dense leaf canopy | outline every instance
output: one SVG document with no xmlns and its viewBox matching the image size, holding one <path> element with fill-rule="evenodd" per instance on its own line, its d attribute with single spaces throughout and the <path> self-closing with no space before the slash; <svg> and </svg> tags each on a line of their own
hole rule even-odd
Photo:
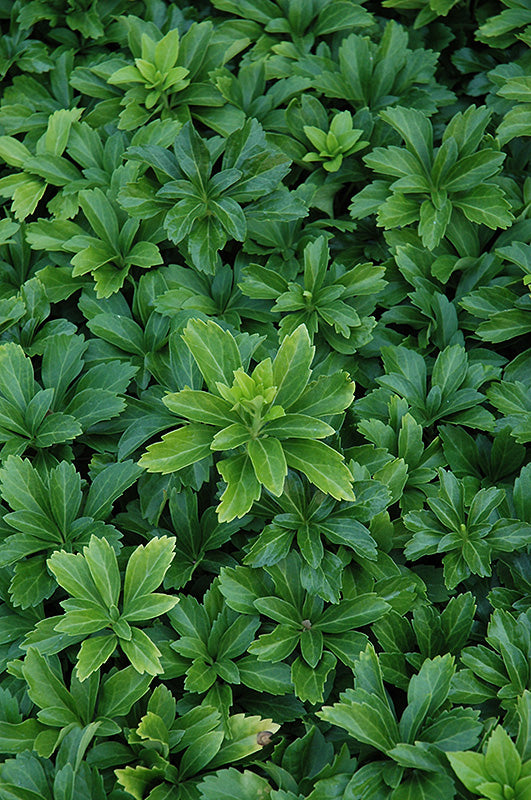
<svg viewBox="0 0 531 800">
<path fill-rule="evenodd" d="M 531 0 L 0 0 L 0 800 L 474 800 L 531 800 Z"/>
</svg>

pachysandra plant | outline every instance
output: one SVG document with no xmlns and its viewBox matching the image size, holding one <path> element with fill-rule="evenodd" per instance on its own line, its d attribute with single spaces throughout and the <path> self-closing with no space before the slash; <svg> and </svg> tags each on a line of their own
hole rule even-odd
<svg viewBox="0 0 531 800">
<path fill-rule="evenodd" d="M 125 401 L 119 395 L 124 392 L 137 368 L 114 361 L 112 370 L 98 365 L 83 371 L 83 356 L 88 345 L 82 336 L 61 333 L 47 339 L 44 344 L 39 376 L 43 387 L 36 381 L 33 363 L 20 345 L 10 341 L 0 345 L 0 442 L 3 442 L 2 456 L 23 455 L 29 447 L 38 453 L 42 460 L 53 458 L 51 449 L 71 442 L 92 426 L 117 416 L 125 407 Z M 94 392 L 98 393 L 98 402 L 94 402 Z"/>
<path fill-rule="evenodd" d="M 255 47 L 256 57 L 259 58 L 277 43 L 287 44 L 286 39 L 298 43 L 301 39 L 308 43 L 308 47 L 312 46 L 316 38 L 339 31 L 344 31 L 358 26 L 363 28 L 372 26 L 372 17 L 362 8 L 360 3 L 344 0 L 338 6 L 336 0 L 319 0 L 305 5 L 292 7 L 284 0 L 276 0 L 256 6 L 252 0 L 244 0 L 240 3 L 233 0 L 213 0 L 212 4 L 215 8 L 254 22 L 257 41 Z"/>
<path fill-rule="evenodd" d="M 487 399 L 480 389 L 486 382 L 498 376 L 498 369 L 492 365 L 470 360 L 465 348 L 460 345 L 452 345 L 439 352 L 432 368 L 428 384 L 428 371 L 426 359 L 417 351 L 401 346 L 387 346 L 382 349 L 382 357 L 386 368 L 384 374 L 376 379 L 382 388 L 374 390 L 355 403 L 355 410 L 368 418 L 378 418 L 387 419 L 387 406 L 394 393 L 408 401 L 413 418 L 425 428 L 444 421 L 452 424 L 475 427 L 481 430 L 493 430 L 495 418 L 483 404 Z"/>
<path fill-rule="evenodd" d="M 219 713 L 210 705 L 199 705 L 178 716 L 176 709 L 176 701 L 169 689 L 161 685 L 156 688 L 149 699 L 146 712 L 141 718 L 137 727 L 129 732 L 128 743 L 138 754 L 135 759 L 136 763 L 114 771 L 120 785 L 137 800 L 147 797 L 154 800 L 158 797 L 199 798 L 197 785 L 202 778 L 228 763 L 237 762 L 259 752 L 264 744 L 281 727 L 270 719 L 263 719 L 257 715 L 234 714 L 227 719 L 225 730 Z"/>
<path fill-rule="evenodd" d="M 35 153 L 31 152 L 26 145 L 14 137 L 0 136 L 0 159 L 9 166 L 20 171 L 0 178 L 0 196 L 12 199 L 11 210 L 17 220 L 23 220 L 33 213 L 49 185 L 60 190 L 48 204 L 48 210 L 53 213 L 63 212 L 68 217 L 77 211 L 77 202 L 68 191 L 69 184 L 74 184 L 82 178 L 81 171 L 64 155 L 72 125 L 81 117 L 82 109 L 59 109 L 49 116 L 47 128 L 35 144 Z"/>
<path fill-rule="evenodd" d="M 107 57 L 89 65 L 79 65 L 72 76 L 72 85 L 85 95 L 99 99 L 92 112 L 96 127 L 118 119 L 117 128 L 128 131 L 140 129 L 151 120 L 178 120 L 183 123 L 196 115 L 209 126 L 226 136 L 244 122 L 244 115 L 239 111 L 225 105 L 225 100 L 209 76 L 210 72 L 222 66 L 247 45 L 238 25 L 216 26 L 209 19 L 192 24 L 183 32 L 171 25 L 166 35 L 152 22 L 129 13 L 119 15 L 120 36 L 127 39 L 128 51 L 124 48 L 118 55 L 105 50 Z M 127 11 L 141 10 L 128 7 Z"/>
<path fill-rule="evenodd" d="M 526 800 L 531 794 L 531 759 L 522 763 L 521 755 L 505 729 L 499 724 L 491 734 L 484 754 L 466 751 L 446 753 L 452 767 L 457 776 L 467 789 L 475 795 L 488 798 L 500 796 L 514 800 Z"/>
<path fill-rule="evenodd" d="M 333 435 L 335 431 L 324 419 L 341 413 L 352 403 L 354 387 L 347 374 L 340 372 L 311 381 L 311 364 L 314 352 L 306 328 L 302 325 L 284 339 L 275 356 L 259 362 L 249 374 L 243 366 L 249 362 L 251 341 L 240 338 L 240 346 L 232 334 L 215 323 L 192 320 L 185 330 L 184 339 L 204 378 L 208 392 L 186 388 L 162 399 L 169 410 L 190 422 L 163 436 L 162 441 L 149 446 L 138 464 L 152 472 L 171 473 L 194 463 L 215 452 L 235 452 L 217 463 L 217 468 L 226 485 L 217 510 L 221 522 L 245 515 L 260 496 L 263 487 L 277 497 L 282 494 L 288 468 L 300 471 L 322 491 L 340 500 L 354 500 L 351 475 L 340 453 L 320 440 Z"/>
<path fill-rule="evenodd" d="M 30 0 L 21 0 L 16 10 L 18 22 L 25 28 L 30 28 L 40 22 L 44 21 L 52 27 L 68 28 L 73 31 L 77 32 L 86 39 L 98 39 L 104 35 L 106 29 L 117 13 L 125 13 L 131 9 L 131 3 L 123 0 L 115 0 L 111 3 L 102 2 L 102 0 L 69 0 L 67 6 L 63 3 L 56 0 L 44 0 L 36 5 Z"/>
<path fill-rule="evenodd" d="M 372 629 L 383 651 L 378 655 L 383 677 L 386 682 L 405 690 L 414 671 L 420 669 L 425 659 L 447 654 L 458 656 L 469 640 L 476 610 L 476 605 L 472 594 L 469 592 L 452 596 L 440 614 L 432 605 L 425 604 L 414 609 L 411 621 L 393 609 L 374 625 Z"/>
<path fill-rule="evenodd" d="M 69 732 L 76 728 L 82 730 L 87 739 L 113 736 L 121 731 L 112 717 L 128 714 L 132 707 L 148 690 L 153 676 L 147 673 L 141 674 L 131 666 L 109 673 L 102 678 L 99 670 L 94 671 L 88 680 L 81 682 L 74 670 L 71 675 L 68 689 L 61 672 L 57 667 L 57 656 L 44 657 L 35 647 L 29 647 L 21 665 L 21 675 L 27 686 L 28 696 L 38 708 L 33 748 L 42 757 L 49 757 Z M 12 753 L 18 752 L 24 736 L 28 737 L 27 720 L 12 727 L 13 745 Z"/>
<path fill-rule="evenodd" d="M 332 349 L 345 354 L 351 353 L 371 340 L 376 321 L 374 317 L 369 315 L 374 308 L 374 300 L 385 286 L 383 268 L 369 263 L 360 263 L 348 269 L 336 261 L 329 265 L 329 248 L 325 237 L 321 236 L 306 246 L 303 252 L 304 267 L 303 274 L 290 281 L 276 271 L 257 264 L 251 264 L 245 268 L 240 286 L 244 294 L 254 299 L 276 300 L 270 311 L 281 315 L 279 327 L 282 336 L 292 332 L 300 325 L 304 323 L 312 340 L 318 333 Z"/>
<path fill-rule="evenodd" d="M 489 620 L 484 644 L 466 647 L 461 653 L 462 668 L 456 674 L 452 689 L 452 697 L 456 702 L 479 703 L 490 700 L 494 707 L 498 707 L 501 713 L 506 712 L 503 720 L 505 725 L 512 730 L 521 701 L 531 687 L 531 677 L 529 669 L 531 620 L 529 611 L 517 615 L 504 610 L 495 609 L 491 615 Z"/>
<path fill-rule="evenodd" d="M 457 793 L 444 754 L 465 746 L 468 750 L 476 744 L 482 728 L 477 711 L 461 707 L 451 707 L 447 700 L 455 668 L 453 656 L 447 655 L 425 660 L 417 673 L 411 677 L 407 689 L 407 704 L 400 715 L 394 707 L 385 689 L 379 661 L 372 645 L 368 645 L 365 651 L 361 653 L 355 667 L 355 688 L 342 692 L 339 702 L 326 706 L 318 713 L 319 717 L 346 730 L 354 740 L 372 747 L 384 755 L 385 760 L 373 761 L 360 769 L 352 778 L 347 790 L 362 800 L 386 798 L 390 800 L 414 796 L 436 800 L 452 800 Z"/>
<path fill-rule="evenodd" d="M 157 42 L 144 33 L 141 40 L 141 57 L 134 58 L 134 64 L 123 67 L 112 73 L 107 82 L 113 86 L 123 87 L 126 91 L 121 103 L 126 109 L 120 113 L 121 128 L 128 129 L 145 123 L 156 113 L 160 114 L 170 107 L 172 95 L 185 89 L 190 84 L 189 71 L 185 66 L 176 66 L 179 53 L 179 33 L 177 29 L 172 29 Z"/>
<path fill-rule="evenodd" d="M 322 572 L 329 574 L 333 557 L 332 545 L 349 548 L 360 558 L 375 560 L 377 555 L 377 546 L 367 527 L 362 522 L 369 523 L 369 518 L 385 508 L 389 500 L 389 494 L 385 486 L 378 482 L 360 482 L 355 504 L 340 503 L 336 499 L 321 492 L 316 492 L 311 485 L 294 472 L 288 474 L 282 495 L 278 498 L 264 496 L 254 509 L 255 514 L 271 520 L 256 539 L 243 562 L 257 568 L 274 564 L 288 555 L 295 542 L 308 568 L 308 574 Z"/>
<path fill-rule="evenodd" d="M 316 150 L 308 153 L 302 158 L 304 162 L 320 162 L 326 171 L 332 173 L 337 171 L 341 167 L 343 159 L 367 147 L 369 143 L 363 140 L 359 141 L 364 131 L 353 128 L 352 114 L 348 111 L 344 111 L 336 114 L 331 120 L 329 130 L 324 131 L 314 126 L 303 126 L 304 133 Z"/>
<path fill-rule="evenodd" d="M 434 150 L 432 123 L 419 111 L 401 107 L 380 112 L 380 117 L 398 133 L 406 145 L 377 148 L 364 157 L 365 164 L 377 172 L 397 179 L 391 181 L 377 180 L 354 197 L 350 209 L 353 219 L 359 219 L 377 211 L 377 225 L 390 229 L 414 223 L 424 246 L 432 251 L 447 233 L 457 226 L 462 215 L 472 223 L 485 225 L 492 229 L 509 227 L 514 218 L 504 192 L 494 180 L 505 158 L 493 138 L 484 134 L 491 115 L 487 108 L 472 106 L 464 112 L 457 113 L 445 128 L 441 145 Z"/>
<path fill-rule="evenodd" d="M 181 596 L 178 603 L 168 614 L 169 621 L 180 637 L 169 645 L 178 655 L 177 662 L 173 667 L 174 674 L 180 672 L 185 675 L 185 690 L 204 696 L 203 703 L 214 706 L 227 718 L 233 702 L 233 689 L 242 685 L 274 697 L 292 693 L 292 684 L 288 665 L 281 662 L 259 663 L 257 657 L 247 652 L 260 626 L 259 613 L 241 614 L 229 607 L 216 582 L 209 589 L 202 604 L 190 596 Z"/>
<path fill-rule="evenodd" d="M 348 453 L 356 462 L 383 469 L 395 459 L 400 459 L 407 467 L 407 477 L 399 500 L 401 508 L 405 512 L 423 508 L 426 496 L 434 491 L 433 480 L 437 477 L 436 468 L 444 466 L 445 462 L 440 440 L 436 436 L 426 448 L 423 441 L 423 427 L 414 419 L 404 398 L 393 395 L 388 402 L 388 422 L 374 418 L 361 420 L 357 427 L 363 436 L 373 444 L 373 449 L 366 444 L 350 449 Z M 384 462 L 380 467 L 380 461 Z"/>
<path fill-rule="evenodd" d="M 394 19 L 371 31 L 371 37 L 364 31 L 351 32 L 343 38 L 338 48 L 322 47 L 317 55 L 299 51 L 286 43 L 275 48 L 279 57 L 272 56 L 270 71 L 280 78 L 294 71 L 293 61 L 296 61 L 295 73 L 310 78 L 317 95 L 334 100 L 339 99 L 356 111 L 360 110 L 365 120 L 375 124 L 376 131 L 383 129 L 377 114 L 391 105 L 399 105 L 408 109 L 418 109 L 428 116 L 434 113 L 439 107 L 451 104 L 456 97 L 443 83 L 436 80 L 435 75 L 437 64 L 435 54 L 422 48 L 411 49 L 408 30 Z"/>
<path fill-rule="evenodd" d="M 70 598 L 61 602 L 65 613 L 55 624 L 55 630 L 62 633 L 86 636 L 78 654 L 76 669 L 79 680 L 84 681 L 111 657 L 119 645 L 126 657 L 138 672 L 154 675 L 163 671 L 159 659 L 161 653 L 150 637 L 139 627 L 130 623 L 149 620 L 170 610 L 178 601 L 177 597 L 153 592 L 161 583 L 174 555 L 174 543 L 170 537 L 153 538 L 146 546 L 138 546 L 128 559 L 122 591 L 122 585 L 115 551 L 106 540 L 92 536 L 88 545 L 83 548 L 83 554 L 73 554 L 62 551 L 55 552 L 48 560 L 48 566 L 59 584 L 69 593 Z"/>
<path fill-rule="evenodd" d="M 9 595 L 12 603 L 22 608 L 35 607 L 57 589 L 56 581 L 46 568 L 46 559 L 54 552 L 65 547 L 78 552 L 94 535 L 116 545 L 121 538 L 120 531 L 103 521 L 110 516 L 114 500 L 137 479 L 141 471 L 132 461 L 109 464 L 95 477 L 85 495 L 81 488 L 81 477 L 73 465 L 63 461 L 43 475 L 26 459 L 11 455 L 5 460 L 0 472 L 0 495 L 12 510 L 4 514 L 3 519 L 7 527 L 0 548 L 0 566 L 13 566 L 13 573 L 9 585 Z"/>
<path fill-rule="evenodd" d="M 414 560 L 434 552 L 443 553 L 444 576 L 447 587 L 452 590 L 470 574 L 485 576 L 491 575 L 491 559 L 505 552 L 511 552 L 531 543 L 531 526 L 516 519 L 505 519 L 496 510 L 504 500 L 504 490 L 494 488 L 482 489 L 466 503 L 463 484 L 459 482 L 451 472 L 439 469 L 440 486 L 438 496 L 427 500 L 430 510 L 412 511 L 404 517 L 404 525 L 414 534 L 406 545 L 404 552 L 408 559 Z"/>
<path fill-rule="evenodd" d="M 90 229 L 71 221 L 55 221 L 39 220 L 31 225 L 28 231 L 28 241 L 34 249 L 64 251 L 75 254 L 69 259 L 73 269 L 71 274 L 74 279 L 92 273 L 98 298 L 106 298 L 123 287 L 132 267 L 146 269 L 162 263 L 162 257 L 156 243 L 162 239 L 160 225 L 151 221 L 141 222 L 137 219 L 128 218 L 99 188 L 81 190 L 79 197 L 79 204 Z"/>
<path fill-rule="evenodd" d="M 248 647 L 248 652 L 264 665 L 267 671 L 284 661 L 290 662 L 291 678 L 296 696 L 312 703 L 322 702 L 325 683 L 329 675 L 339 661 L 354 669 L 356 658 L 367 644 L 367 635 L 359 630 L 382 618 L 390 610 L 390 605 L 374 591 L 360 592 L 350 584 L 341 597 L 326 605 L 316 593 L 304 590 L 298 577 L 301 567 L 301 557 L 293 552 L 276 565 L 265 568 L 265 575 L 260 576 L 257 571 L 244 567 L 223 570 L 220 577 L 220 589 L 229 607 L 242 614 L 254 615 L 258 611 L 272 630 L 257 637 Z"/>
<path fill-rule="evenodd" d="M 438 18 L 439 16 L 446 17 L 451 10 L 460 0 L 383 0 L 383 7 L 398 8 L 419 9 L 413 27 L 416 29 L 420 28 Z"/>
<path fill-rule="evenodd" d="M 172 151 L 163 148 L 157 143 L 128 148 L 128 155 L 138 166 L 138 175 L 120 191 L 118 200 L 132 218 L 150 219 L 164 212 L 164 229 L 170 241 L 180 246 L 198 270 L 213 274 L 221 265 L 220 251 L 231 241 L 242 242 L 247 238 L 249 221 L 275 220 L 292 221 L 305 217 L 309 211 L 302 199 L 280 181 L 290 170 L 290 157 L 269 143 L 257 120 L 249 119 L 222 141 L 201 136 L 191 122 L 187 122 L 176 136 Z"/>
</svg>

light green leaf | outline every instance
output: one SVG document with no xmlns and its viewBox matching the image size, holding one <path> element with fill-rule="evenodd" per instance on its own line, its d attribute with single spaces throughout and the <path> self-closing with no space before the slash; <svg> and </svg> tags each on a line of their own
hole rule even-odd
<svg viewBox="0 0 531 800">
<path fill-rule="evenodd" d="M 166 395 L 163 399 L 164 404 L 171 412 L 191 421 L 219 427 L 223 427 L 236 421 L 237 417 L 231 410 L 231 404 L 222 398 L 203 391 L 195 391 L 189 388 L 185 388 L 179 392 Z"/>
<path fill-rule="evenodd" d="M 218 468 L 227 486 L 216 509 L 220 522 L 229 522 L 236 518 L 241 518 L 250 510 L 255 500 L 259 499 L 261 492 L 261 486 L 256 477 L 251 460 L 247 455 L 240 455 L 225 460 L 218 463 Z"/>
<path fill-rule="evenodd" d="M 57 581 L 72 597 L 93 602 L 100 606 L 105 605 L 92 576 L 86 559 L 80 554 L 74 554 L 63 551 L 55 551 L 47 561 L 47 565 L 55 577 Z"/>
<path fill-rule="evenodd" d="M 270 436 L 266 438 L 253 439 L 248 443 L 247 447 L 252 463 L 256 477 L 270 492 L 276 496 L 280 496 L 283 491 L 285 478 L 287 474 L 287 465 L 282 446 L 278 439 Z"/>
<path fill-rule="evenodd" d="M 117 607 L 121 584 L 119 571 L 115 552 L 106 539 L 92 536 L 89 545 L 83 548 L 83 552 L 95 585 L 105 604 L 109 609 L 113 604 Z"/>
<path fill-rule="evenodd" d="M 92 637 L 84 640 L 79 651 L 76 670 L 79 681 L 83 682 L 94 672 L 108 660 L 116 648 L 118 640 L 114 633 L 105 635 Z"/>
<path fill-rule="evenodd" d="M 234 371 L 242 366 L 240 354 L 235 339 L 229 331 L 223 329 L 216 323 L 211 320 L 205 323 L 197 318 L 189 322 L 182 337 L 194 358 L 210 391 L 219 396 L 216 385 L 217 381 L 232 386 Z"/>
<path fill-rule="evenodd" d="M 120 646 L 134 668 L 140 673 L 147 673 L 151 675 L 156 675 L 163 671 L 160 661 L 161 654 L 159 650 L 146 633 L 138 628 L 132 628 L 132 636 L 130 640 L 120 639 Z"/>
<path fill-rule="evenodd" d="M 486 769 L 484 756 L 482 754 L 473 752 L 458 752 L 454 753 L 445 753 L 452 767 L 459 779 L 465 786 L 469 790 L 479 795 L 479 786 L 489 780 L 489 775 Z"/>
<path fill-rule="evenodd" d="M 289 414 L 267 423 L 264 428 L 264 432 L 271 436 L 274 436 L 280 439 L 295 438 L 320 439 L 333 435 L 334 429 L 329 425 L 315 418 L 302 414 Z"/>
<path fill-rule="evenodd" d="M 273 381 L 278 390 L 275 399 L 276 403 L 287 409 L 300 397 L 310 378 L 310 366 L 314 355 L 315 349 L 311 344 L 307 329 L 304 325 L 300 325 L 293 333 L 284 338 L 273 362 Z"/>
<path fill-rule="evenodd" d="M 324 492 L 331 495 L 337 499 L 355 501 L 355 496 L 352 490 L 353 479 L 340 454 L 327 445 L 319 441 L 288 440 L 283 442 L 283 448 L 288 466 L 304 473 L 311 482 Z"/>
<path fill-rule="evenodd" d="M 182 469 L 210 455 L 213 436 L 211 428 L 201 424 L 192 423 L 163 435 L 162 441 L 148 446 L 147 450 L 138 462 L 139 466 L 146 468 L 148 472 L 158 472 L 166 474 Z"/>
<path fill-rule="evenodd" d="M 139 545 L 130 556 L 126 569 L 124 581 L 124 614 L 128 611 L 131 604 L 138 598 L 150 594 L 161 584 L 174 556 L 175 546 L 175 538 L 166 536 L 152 538 L 146 546 Z"/>
<path fill-rule="evenodd" d="M 513 742 L 504 728 L 499 724 L 494 730 L 489 739 L 485 756 L 485 767 L 490 779 L 504 785 L 514 786 L 520 775 L 521 769 L 521 760 L 517 750 Z"/>
</svg>

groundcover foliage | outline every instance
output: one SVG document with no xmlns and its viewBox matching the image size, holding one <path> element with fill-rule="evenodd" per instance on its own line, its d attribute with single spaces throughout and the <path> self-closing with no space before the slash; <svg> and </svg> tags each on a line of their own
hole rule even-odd
<svg viewBox="0 0 531 800">
<path fill-rule="evenodd" d="M 527 0 L 17 0 L 0 2 L 0 800 L 474 800 L 531 800 L 531 348 L 531 3 Z"/>
</svg>

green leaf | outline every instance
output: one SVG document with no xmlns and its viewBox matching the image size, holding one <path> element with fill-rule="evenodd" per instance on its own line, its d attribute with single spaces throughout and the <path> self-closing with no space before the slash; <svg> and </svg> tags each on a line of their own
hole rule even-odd
<svg viewBox="0 0 531 800">
<path fill-rule="evenodd" d="M 321 376 L 315 381 L 310 382 L 298 399 L 290 408 L 291 412 L 316 417 L 325 417 L 341 413 L 352 404 L 355 386 L 346 372 L 337 372 L 330 376 Z"/>
<path fill-rule="evenodd" d="M 121 583 L 119 571 L 115 552 L 107 540 L 93 536 L 88 546 L 83 548 L 83 554 L 88 566 L 95 585 L 105 605 L 109 608 L 113 605 L 117 606 Z"/>
<path fill-rule="evenodd" d="M 524 136 L 529 136 L 531 129 L 531 104 L 527 103 L 525 104 L 517 104 L 507 112 L 497 129 L 497 137 L 501 145 L 505 146 L 508 142 L 517 137 Z"/>
<path fill-rule="evenodd" d="M 134 320 L 124 316 L 102 313 L 104 314 L 98 314 L 87 322 L 87 325 L 93 334 L 124 350 L 129 353 L 132 353 L 143 356 L 144 352 L 144 338 L 142 329 Z"/>
<path fill-rule="evenodd" d="M 23 663 L 22 672 L 27 684 L 30 699 L 41 709 L 51 706 L 63 708 L 76 716 L 76 705 L 72 696 L 61 681 L 49 666 L 44 656 L 40 654 L 36 648 L 29 647 Z"/>
<path fill-rule="evenodd" d="M 270 436 L 274 436 L 280 439 L 293 438 L 301 438 L 318 439 L 328 437 L 334 433 L 334 429 L 329 425 L 315 418 L 302 414 L 292 414 L 288 413 L 281 417 L 266 424 L 263 430 Z"/>
<path fill-rule="evenodd" d="M 262 484 L 275 496 L 280 496 L 283 491 L 285 478 L 287 474 L 287 465 L 282 446 L 278 439 L 270 436 L 266 438 L 252 439 L 247 446 L 248 451 L 257 480 Z"/>
<path fill-rule="evenodd" d="M 404 741 L 411 742 L 416 736 L 420 726 L 425 718 L 433 715 L 445 701 L 450 688 L 450 683 L 455 671 L 453 656 L 446 655 L 425 660 L 418 674 L 411 677 L 408 689 L 408 705 L 400 721 L 400 731 Z"/>
<path fill-rule="evenodd" d="M 0 749 L 3 754 L 15 754 L 35 750 L 35 739 L 47 729 L 36 719 L 31 718 L 19 723 L 0 721 Z M 6 785 L 0 788 L 2 800 L 15 800 L 39 800 L 44 795 L 13 785 Z"/>
<path fill-rule="evenodd" d="M 455 787 L 451 778 L 447 775 L 441 773 L 437 774 L 433 772 L 429 773 L 425 772 L 415 771 L 401 783 L 393 793 L 393 800 L 446 800 L 451 797 L 455 792 Z"/>
<path fill-rule="evenodd" d="M 182 337 L 194 358 L 210 391 L 219 396 L 216 383 L 221 382 L 229 386 L 232 385 L 234 371 L 242 366 L 240 354 L 235 340 L 231 333 L 210 320 L 206 323 L 201 320 L 195 319 L 189 322 Z"/>
<path fill-rule="evenodd" d="M 178 601 L 178 598 L 169 596 L 161 593 L 150 593 L 152 594 L 141 595 L 127 605 L 127 609 L 122 612 L 122 619 L 130 622 L 150 619 L 154 619 L 166 613 L 174 607 Z"/>
<path fill-rule="evenodd" d="M 245 797 L 251 797 L 259 799 L 266 798 L 270 792 L 270 787 L 267 781 L 255 773 L 247 771 L 239 772 L 232 767 L 213 774 L 208 775 L 200 782 L 199 789 L 202 800 L 241 800 Z"/>
<path fill-rule="evenodd" d="M 457 162 L 449 171 L 444 182 L 445 189 L 452 192 L 469 191 L 474 188 L 499 171 L 499 169 L 505 158 L 505 153 L 497 153 L 489 149 L 485 149 L 460 159 Z"/>
<path fill-rule="evenodd" d="M 480 785 L 487 782 L 490 776 L 486 769 L 484 756 L 482 754 L 473 752 L 458 752 L 446 754 L 455 773 L 466 788 L 475 793 L 481 793 Z"/>
<path fill-rule="evenodd" d="M 273 361 L 273 381 L 278 390 L 275 399 L 276 403 L 287 409 L 300 397 L 310 378 L 310 367 L 315 350 L 311 343 L 307 328 L 301 324 L 291 335 L 285 337 Z"/>
<path fill-rule="evenodd" d="M 451 217 L 452 209 L 452 204 L 447 198 L 440 208 L 436 208 L 433 204 L 431 200 L 425 200 L 420 207 L 419 233 L 423 244 L 427 249 L 432 250 L 439 244 L 445 233 Z"/>
<path fill-rule="evenodd" d="M 239 447 L 249 441 L 250 437 L 249 429 L 241 423 L 237 422 L 229 425 L 216 433 L 212 439 L 211 450 L 231 450 Z"/>
<path fill-rule="evenodd" d="M 124 613 L 126 613 L 133 602 L 140 597 L 150 594 L 161 584 L 174 556 L 175 548 L 175 541 L 174 537 L 163 536 L 152 538 L 145 547 L 141 545 L 135 549 L 129 558 L 125 572 L 123 601 L 124 605 Z"/>
<path fill-rule="evenodd" d="M 279 695 L 291 694 L 293 690 L 290 674 L 290 669 L 288 665 L 284 663 L 260 662 L 253 656 L 246 656 L 239 659 L 237 663 L 241 681 L 246 686 L 258 692 L 265 692 L 270 694 Z"/>
<path fill-rule="evenodd" d="M 400 739 L 396 721 L 387 706 L 377 696 L 367 694 L 367 702 L 356 702 L 351 700 L 337 703 L 330 707 L 326 706 L 316 714 L 326 721 L 345 729 L 354 739 L 368 744 L 383 752 L 391 750 Z"/>
<path fill-rule="evenodd" d="M 210 763 L 218 752 L 221 746 L 224 736 L 221 731 L 211 731 L 198 738 L 185 752 L 181 760 L 180 771 L 180 776 L 184 778 L 196 775 Z"/>
<path fill-rule="evenodd" d="M 261 486 L 255 474 L 251 460 L 247 455 L 233 456 L 218 463 L 218 470 L 227 484 L 216 510 L 220 522 L 229 522 L 236 518 L 241 518 L 250 510 L 255 500 L 259 499 L 261 492 Z"/>
<path fill-rule="evenodd" d="M 136 701 L 146 694 L 152 679 L 150 675 L 141 675 L 132 667 L 128 667 L 112 674 L 103 681 L 99 697 L 97 709 L 98 715 L 112 718 L 127 715 Z"/>
<path fill-rule="evenodd" d="M 151 675 L 156 675 L 163 671 L 160 660 L 161 653 L 151 639 L 144 631 L 137 628 L 131 628 L 132 635 L 130 640 L 120 639 L 120 646 L 134 668 L 140 673 L 147 673 Z"/>
<path fill-rule="evenodd" d="M 350 600 L 343 599 L 338 605 L 331 606 L 325 610 L 315 624 L 326 633 L 339 633 L 368 625 L 385 615 L 390 609 L 388 603 L 374 593 L 361 594 Z"/>
<path fill-rule="evenodd" d="M 192 423 L 163 435 L 162 441 L 148 446 L 147 450 L 138 462 L 139 466 L 146 468 L 150 472 L 159 472 L 163 474 L 171 473 L 193 464 L 211 454 L 212 430 L 204 425 Z"/>
<path fill-rule="evenodd" d="M 334 668 L 336 664 L 336 657 L 330 653 L 325 652 L 317 667 L 309 666 L 301 657 L 297 657 L 293 663 L 291 669 L 291 675 L 296 694 L 301 700 L 316 704 L 323 701 L 323 694 L 325 682 L 329 674 Z"/>
<path fill-rule="evenodd" d="M 0 136 L 0 159 L 10 166 L 19 168 L 23 168 L 25 163 L 32 155 L 30 151 L 23 144 L 13 137 L 7 136 Z"/>
<path fill-rule="evenodd" d="M 293 626 L 279 625 L 271 633 L 262 635 L 250 645 L 247 651 L 256 656 L 259 661 L 279 662 L 288 657 L 298 645 L 300 637 L 299 631 L 294 630 Z"/>
<path fill-rule="evenodd" d="M 36 445 L 41 448 L 46 448 L 58 443 L 70 441 L 82 433 L 82 428 L 80 424 L 72 415 L 68 415 L 57 412 L 46 416 L 38 429 L 35 439 Z"/>
<path fill-rule="evenodd" d="M 409 151 L 417 155 L 428 175 L 431 168 L 433 149 L 433 134 L 430 121 L 423 112 L 410 108 L 395 107 L 380 112 L 380 117 L 397 131 L 403 138 Z"/>
<path fill-rule="evenodd" d="M 521 766 L 521 760 L 517 750 L 505 729 L 499 724 L 491 734 L 487 747 L 484 761 L 486 770 L 491 780 L 496 781 L 502 785 L 514 785 L 520 776 Z"/>
<path fill-rule="evenodd" d="M 93 517 L 95 519 L 106 519 L 110 513 L 114 502 L 119 497 L 131 486 L 142 473 L 142 469 L 131 461 L 123 461 L 116 463 L 110 464 L 98 473 L 92 482 L 88 492 L 84 508 L 84 515 Z"/>
<path fill-rule="evenodd" d="M 33 369 L 30 359 L 25 356 L 23 349 L 19 345 L 9 342 L 0 346 L 0 391 L 5 398 L 23 411 L 33 396 L 35 389 Z"/>
<path fill-rule="evenodd" d="M 310 441 L 288 440 L 283 442 L 283 448 L 288 466 L 304 473 L 311 482 L 324 492 L 331 495 L 337 499 L 355 501 L 355 496 L 352 490 L 352 475 L 344 463 L 342 456 L 330 447 L 319 441 Z"/>
<path fill-rule="evenodd" d="M 46 555 L 38 555 L 16 563 L 13 576 L 9 588 L 12 605 L 24 608 L 38 605 L 42 600 L 50 597 L 55 590 L 56 586 L 55 582 L 46 569 Z"/>
<path fill-rule="evenodd" d="M 107 634 L 105 635 L 92 637 L 84 640 L 79 651 L 76 669 L 78 679 L 82 682 L 85 680 L 108 660 L 115 650 L 118 642 L 117 637 L 113 634 Z"/>
<path fill-rule="evenodd" d="M 194 422 L 223 427 L 236 421 L 236 417 L 232 411 L 230 403 L 224 399 L 203 391 L 196 391 L 186 388 L 179 392 L 166 395 L 163 399 L 164 404 L 171 412 Z"/>
<path fill-rule="evenodd" d="M 57 581 L 71 596 L 94 603 L 100 606 L 105 605 L 94 581 L 86 559 L 80 554 L 73 554 L 62 551 L 55 551 L 47 562 L 48 567 L 54 575 Z"/>
<path fill-rule="evenodd" d="M 323 653 L 323 635 L 321 631 L 313 627 L 311 629 L 303 631 L 300 642 L 301 654 L 304 661 L 311 667 L 317 667 Z"/>
<path fill-rule="evenodd" d="M 510 204 L 505 198 L 504 192 L 497 185 L 483 184 L 468 191 L 463 197 L 452 197 L 453 205 L 461 209 L 467 218 L 472 222 L 485 225 L 492 229 L 509 227 L 514 219 L 510 209 Z"/>
<path fill-rule="evenodd" d="M 111 204 L 101 189 L 97 189 L 84 190 L 79 193 L 79 199 L 80 205 L 92 228 L 99 238 L 108 244 L 113 249 L 118 248 L 119 238 L 119 230 L 117 217 Z"/>
</svg>

